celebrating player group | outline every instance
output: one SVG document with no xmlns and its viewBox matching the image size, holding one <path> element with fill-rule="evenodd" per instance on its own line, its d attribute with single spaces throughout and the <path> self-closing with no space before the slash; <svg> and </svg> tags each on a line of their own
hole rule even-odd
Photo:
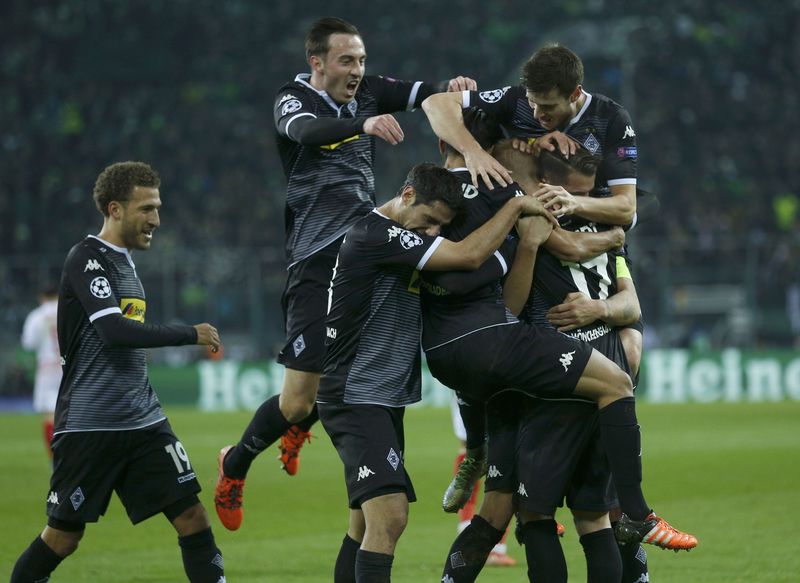
<svg viewBox="0 0 800 583">
<path fill-rule="evenodd" d="M 417 495 L 405 465 L 404 407 L 420 401 L 422 351 L 432 374 L 457 395 L 466 449 L 442 504 L 451 513 L 467 504 L 478 480 L 486 474 L 484 504 L 459 533 L 443 560 L 442 583 L 475 581 L 516 514 L 516 536 L 525 549 L 530 581 L 553 583 L 568 581 L 555 512 L 566 500 L 586 558 L 590 582 L 639 583 L 650 581 L 644 544 L 677 551 L 695 548 L 698 539 L 671 526 L 650 507 L 642 490 L 641 442 L 634 395 L 642 348 L 643 326 L 624 235 L 637 221 L 636 133 L 628 112 L 613 100 L 584 90 L 581 58 L 564 46 L 548 45 L 536 51 L 522 66 L 522 85 L 487 90 L 465 75 L 436 83 L 366 75 L 366 48 L 356 26 L 330 16 L 312 23 L 305 40 L 308 67 L 280 89 L 274 101 L 275 137 L 287 180 L 285 217 L 287 277 L 282 302 L 287 337 L 278 359 L 285 367 L 283 390 L 260 406 L 236 443 L 221 444 L 213 506 L 223 527 L 237 531 L 243 522 L 246 477 L 255 457 L 277 442 L 283 469 L 291 476 L 299 471 L 300 451 L 319 419 L 343 462 L 349 509 L 346 530 L 333 570 L 335 583 L 390 582 L 395 549 Z M 141 162 L 119 162 L 101 171 L 92 193 L 104 226 L 68 251 L 58 291 L 57 332 L 62 371 L 52 431 L 53 472 L 47 492 L 47 525 L 15 563 L 11 583 L 46 581 L 62 560 L 76 550 L 88 523 L 98 521 L 116 491 L 133 524 L 162 513 L 176 530 L 186 576 L 192 582 L 225 583 L 224 564 L 187 450 L 170 427 L 147 376 L 146 348 L 192 344 L 220 348 L 220 337 L 214 325 L 157 325 L 145 321 L 146 300 L 131 251 L 148 249 L 160 224 L 161 184 L 156 170 Z M 422 108 L 438 138 L 442 162 L 415 164 L 391 200 L 376 208 L 374 165 L 376 139 L 401 148 L 405 134 L 393 113 Z"/>
</svg>

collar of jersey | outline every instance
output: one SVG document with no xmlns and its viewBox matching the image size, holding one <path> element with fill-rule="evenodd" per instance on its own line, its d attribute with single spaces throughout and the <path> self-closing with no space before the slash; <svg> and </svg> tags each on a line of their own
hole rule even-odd
<svg viewBox="0 0 800 583">
<path fill-rule="evenodd" d="M 582 90 L 582 92 L 587 98 L 583 106 L 576 116 L 571 119 L 567 127 L 569 127 L 577 123 L 588 108 L 590 103 L 592 99 L 592 95 Z"/>
<path fill-rule="evenodd" d="M 319 90 L 312 86 L 308 81 L 310 79 L 311 75 L 307 73 L 301 73 L 296 75 L 295 82 L 300 83 L 316 93 L 330 106 L 337 112 L 337 117 L 341 117 L 342 109 L 349 112 L 348 104 L 337 105 L 336 103 L 325 90 Z M 355 117 L 354 112 L 352 117 Z"/>
<path fill-rule="evenodd" d="M 99 237 L 90 234 L 86 237 L 95 239 L 114 250 L 125 255 L 131 267 L 135 268 L 130 251 L 126 248 L 115 245 Z"/>
</svg>

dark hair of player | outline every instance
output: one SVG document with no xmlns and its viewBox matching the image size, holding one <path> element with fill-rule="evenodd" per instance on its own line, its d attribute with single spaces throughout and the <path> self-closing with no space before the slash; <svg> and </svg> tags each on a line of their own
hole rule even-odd
<svg viewBox="0 0 800 583">
<path fill-rule="evenodd" d="M 440 201 L 458 214 L 464 209 L 464 199 L 462 195 L 462 183 L 453 173 L 437 165 L 428 162 L 415 165 L 409 172 L 403 187 L 409 186 L 413 187 L 416 193 L 415 204 L 433 205 L 436 201 Z"/>
<path fill-rule="evenodd" d="M 331 35 L 336 34 L 344 34 L 361 36 L 358 29 L 352 24 L 342 19 L 335 17 L 324 17 L 314 22 L 307 33 L 305 43 L 306 54 L 307 58 L 314 56 L 321 56 L 326 55 L 330 47 L 329 40 Z"/>
<path fill-rule="evenodd" d="M 538 169 L 538 176 L 539 180 L 545 180 L 551 184 L 565 184 L 568 180 L 568 176 L 575 171 L 584 176 L 593 177 L 596 173 L 601 161 L 599 157 L 593 155 L 584 148 L 580 148 L 567 159 L 558 151 L 552 151 L 542 150 L 539 156 L 537 165 Z"/>
<path fill-rule="evenodd" d="M 93 197 L 98 210 L 105 216 L 109 216 L 108 206 L 110 202 L 115 201 L 125 203 L 129 200 L 135 186 L 151 188 L 158 188 L 160 184 L 160 178 L 157 172 L 147 164 L 142 162 L 127 161 L 113 164 L 105 168 L 98 177 L 94 186 Z"/>
<path fill-rule="evenodd" d="M 554 88 L 558 89 L 559 94 L 565 97 L 569 96 L 583 80 L 584 73 L 582 61 L 574 52 L 567 48 L 556 44 L 550 44 L 536 51 L 522 67 L 522 80 L 527 90 L 533 93 L 547 93 Z"/>
<path fill-rule="evenodd" d="M 481 147 L 482 149 L 487 150 L 504 137 L 502 130 L 499 123 L 494 116 L 488 114 L 478 107 L 471 107 L 463 110 L 463 119 L 464 125 Z M 454 148 L 445 142 L 444 153 L 445 157 L 448 155 L 459 154 Z"/>
</svg>

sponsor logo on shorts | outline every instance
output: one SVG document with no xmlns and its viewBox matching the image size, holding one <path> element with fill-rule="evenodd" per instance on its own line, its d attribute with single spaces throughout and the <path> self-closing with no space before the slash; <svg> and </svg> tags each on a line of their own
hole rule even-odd
<svg viewBox="0 0 800 583">
<path fill-rule="evenodd" d="M 89 271 L 93 271 L 98 270 L 105 271 L 103 267 L 99 263 L 96 259 L 89 259 L 85 267 L 84 272 Z"/>
<path fill-rule="evenodd" d="M 393 448 L 390 448 L 387 458 L 388 463 L 392 466 L 392 468 L 396 471 L 398 467 L 400 462 L 400 458 Z"/>
<path fill-rule="evenodd" d="M 292 345 L 295 357 L 299 357 L 299 356 L 303 351 L 306 347 L 303 335 L 302 334 L 296 338 Z"/>
<path fill-rule="evenodd" d="M 520 481 L 518 489 L 517 494 L 521 496 L 528 497 L 524 484 Z"/>
<path fill-rule="evenodd" d="M 572 363 L 574 357 L 575 351 L 569 351 L 571 352 L 563 353 L 558 361 L 563 365 L 565 371 L 568 371 L 569 367 Z"/>
<path fill-rule="evenodd" d="M 594 155 L 600 148 L 600 144 L 593 134 L 590 133 L 584 142 L 584 146 Z"/>
<path fill-rule="evenodd" d="M 487 475 L 489 478 L 493 478 L 502 477 L 503 475 L 497 468 L 495 465 L 490 465 L 488 471 L 487 470 Z"/>
<path fill-rule="evenodd" d="M 196 479 L 196 475 L 194 472 L 190 472 L 190 473 L 178 476 L 177 479 L 177 483 L 180 484 Z"/>
<path fill-rule="evenodd" d="M 360 467 L 359 467 L 357 479 L 357 481 L 368 478 L 370 475 L 374 475 L 375 473 L 365 465 Z"/>
<path fill-rule="evenodd" d="M 85 497 L 80 487 L 78 487 L 73 493 L 70 497 L 70 500 L 73 506 L 74 510 L 78 511 L 78 509 L 82 504 L 85 500 Z"/>
<path fill-rule="evenodd" d="M 57 492 L 53 491 L 50 491 L 47 499 L 47 503 L 50 504 L 58 505 L 59 503 Z"/>
</svg>

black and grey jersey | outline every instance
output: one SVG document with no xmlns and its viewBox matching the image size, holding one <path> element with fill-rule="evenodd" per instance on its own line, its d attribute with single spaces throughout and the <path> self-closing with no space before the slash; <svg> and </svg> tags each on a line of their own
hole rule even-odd
<svg viewBox="0 0 800 583">
<path fill-rule="evenodd" d="M 442 237 L 431 237 L 406 230 L 398 223 L 375 210 L 356 222 L 348 232 L 340 248 L 329 293 L 328 315 L 326 320 L 327 350 L 317 401 L 324 403 L 375 404 L 393 407 L 410 405 L 421 399 L 419 274 L 442 241 Z"/>
<path fill-rule="evenodd" d="M 421 291 L 423 322 L 422 347 L 426 350 L 431 350 L 477 331 L 490 327 L 518 322 L 517 318 L 507 309 L 503 299 L 500 277 L 508 272 L 508 260 L 498 250 L 490 260 L 499 263 L 497 278 L 464 294 L 455 293 L 438 282 L 451 275 L 432 272 L 422 274 Z M 473 186 L 469 172 L 465 169 L 454 169 L 453 173 L 462 181 L 462 190 L 465 201 L 464 210 L 460 216 L 442 229 L 442 235 L 449 240 L 460 241 L 486 222 L 511 198 L 525 195 L 520 186 L 514 182 L 505 187 L 497 187 L 490 191 L 482 182 L 480 189 Z M 465 272 L 461 277 L 480 279 L 483 274 L 478 272 Z"/>
<path fill-rule="evenodd" d="M 532 290 L 522 314 L 521 318 L 529 323 L 554 328 L 547 320 L 546 314 L 551 307 L 562 303 L 569 293 L 581 292 L 593 299 L 606 299 L 617 292 L 617 263 L 620 259 L 624 264 L 624 258 L 614 251 L 604 253 L 583 262 L 562 261 L 543 248 L 537 253 Z M 602 321 L 598 320 L 590 324 L 566 333 L 574 338 L 590 342 L 609 333 L 612 328 Z M 572 229 L 578 232 L 597 232 L 608 227 L 585 221 L 582 226 Z"/>
<path fill-rule="evenodd" d="M 92 323 L 114 313 L 144 323 L 146 308 L 146 297 L 129 251 L 90 235 L 71 249 L 64 264 L 59 291 L 57 325 L 63 372 L 55 415 L 55 434 L 74 431 L 129 430 L 149 426 L 165 418 L 147 375 L 146 350 L 142 348 L 106 347 Z"/>
<path fill-rule="evenodd" d="M 375 152 L 375 137 L 362 133 L 363 123 L 367 117 L 417 108 L 427 96 L 436 91 L 433 85 L 419 81 L 411 82 L 376 76 L 364 76 L 353 101 L 339 105 L 324 91 L 319 91 L 309 84 L 309 74 L 298 74 L 294 81 L 283 86 L 275 97 L 274 108 L 277 146 L 288 182 L 285 208 L 286 254 L 289 267 L 315 253 L 342 236 L 353 223 L 375 207 L 375 191 L 373 167 Z M 334 143 L 319 145 L 303 145 L 293 137 L 293 125 L 306 117 L 354 119 L 354 132 Z"/>
<path fill-rule="evenodd" d="M 585 93 L 586 100 L 582 108 L 563 131 L 603 160 L 597 173 L 595 195 L 608 195 L 610 186 L 625 184 L 636 184 L 636 168 L 638 155 L 635 132 L 629 113 L 620 105 L 604 95 Z M 485 91 L 462 92 L 462 107 L 477 106 L 496 117 L 510 136 L 521 138 L 536 138 L 548 133 L 535 119 L 523 85 Z"/>
</svg>

